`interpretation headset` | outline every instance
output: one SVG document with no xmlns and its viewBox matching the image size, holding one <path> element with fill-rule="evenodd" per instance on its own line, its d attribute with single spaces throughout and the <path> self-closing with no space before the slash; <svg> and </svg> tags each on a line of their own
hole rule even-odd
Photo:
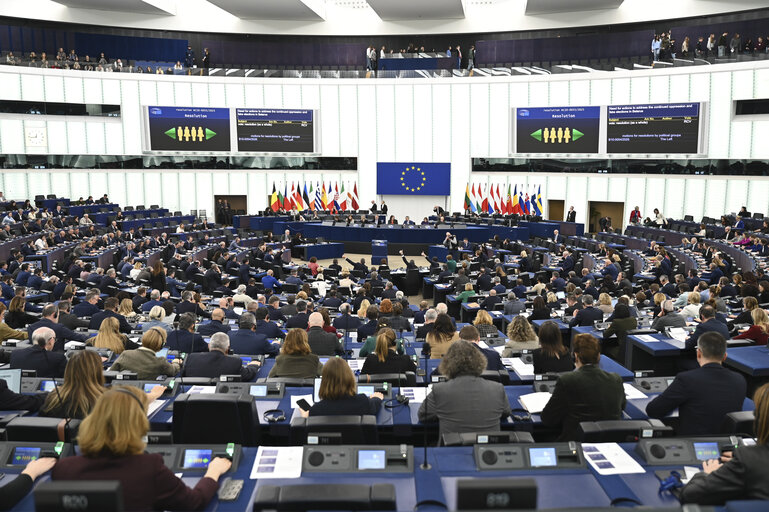
<svg viewBox="0 0 769 512">
<path fill-rule="evenodd" d="M 268 423 L 275 423 L 283 421 L 287 418 L 284 411 L 280 409 L 271 409 L 263 412 L 263 419 Z"/>
<path fill-rule="evenodd" d="M 511 416 L 514 421 L 523 422 L 531 422 L 532 420 L 531 414 L 526 409 L 520 408 L 511 409 Z"/>
</svg>

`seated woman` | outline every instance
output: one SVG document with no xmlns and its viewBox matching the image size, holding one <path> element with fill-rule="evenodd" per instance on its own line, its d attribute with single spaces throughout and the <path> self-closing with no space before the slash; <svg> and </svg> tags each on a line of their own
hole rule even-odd
<svg viewBox="0 0 769 512">
<path fill-rule="evenodd" d="M 431 359 L 441 359 L 446 353 L 451 345 L 460 338 L 449 316 L 444 313 L 440 313 L 436 318 L 432 331 L 428 332 L 423 347 L 422 355 L 429 355 Z"/>
<path fill-rule="evenodd" d="M 620 362 L 624 362 L 628 331 L 637 328 L 637 318 L 630 316 L 630 311 L 628 306 L 624 304 L 618 303 L 614 310 L 613 319 L 610 325 L 603 333 L 603 338 L 602 351 L 607 355 Z M 615 337 L 617 344 L 613 347 L 610 338 Z"/>
<path fill-rule="evenodd" d="M 500 420 L 511 414 L 511 407 L 502 383 L 485 380 L 481 376 L 487 365 L 487 360 L 482 351 L 471 343 L 460 339 L 451 345 L 437 370 L 448 378 L 447 382 L 435 384 L 418 411 L 419 420 L 424 423 L 439 420 L 439 434 L 500 430 Z"/>
<path fill-rule="evenodd" d="M 294 328 L 288 332 L 273 366 L 269 373 L 268 377 L 279 377 L 312 378 L 320 376 L 323 368 L 318 356 L 312 353 L 308 341 L 307 332 L 302 329 Z"/>
<path fill-rule="evenodd" d="M 138 348 L 137 344 L 129 340 L 124 334 L 120 333 L 118 320 L 114 317 L 107 317 L 102 322 L 98 334 L 94 337 L 88 340 L 89 344 L 97 348 L 105 348 L 117 355 L 121 354 L 126 350 L 134 350 Z"/>
<path fill-rule="evenodd" d="M 385 316 L 386 317 L 392 316 L 393 312 L 392 305 L 392 301 L 389 299 L 383 299 L 379 305 L 379 316 L 381 317 Z"/>
<path fill-rule="evenodd" d="M 128 298 L 124 298 L 120 303 L 118 313 L 123 316 L 127 319 L 133 318 L 137 315 L 134 309 L 132 300 Z"/>
<path fill-rule="evenodd" d="M 25 312 L 26 298 L 19 296 L 14 296 L 9 305 L 7 313 L 5 317 L 5 322 L 11 329 L 23 329 L 39 320 L 39 318 Z"/>
<path fill-rule="evenodd" d="M 140 389 L 126 386 L 116 386 L 103 394 L 96 403 L 91 414 L 80 424 L 78 442 L 82 455 L 61 458 L 54 467 L 51 476 L 52 480 L 117 480 L 121 482 L 125 510 L 201 510 L 210 502 L 217 490 L 219 477 L 231 467 L 231 463 L 227 458 L 215 457 L 209 464 L 203 478 L 191 489 L 164 464 L 162 454 L 145 454 L 146 443 L 144 439 L 149 430 L 146 396 Z"/>
<path fill-rule="evenodd" d="M 176 361 L 169 363 L 165 358 L 157 357 L 156 353 L 162 349 L 168 333 L 160 327 L 153 327 L 142 336 L 142 346 L 135 350 L 127 350 L 120 355 L 109 370 L 116 371 L 122 371 L 126 370 L 136 372 L 138 380 L 154 380 L 160 375 L 173 376 L 180 372 L 180 363 Z"/>
<path fill-rule="evenodd" d="M 376 347 L 373 354 L 368 355 L 361 370 L 361 374 L 403 373 L 408 371 L 412 372 L 416 372 L 416 366 L 413 360 L 408 356 L 404 354 L 400 354 L 396 352 L 396 334 L 392 329 L 388 328 L 379 329 L 376 339 Z"/>
<path fill-rule="evenodd" d="M 166 313 L 164 307 L 156 305 L 152 307 L 149 313 L 149 320 L 141 323 L 142 331 L 146 332 L 154 327 L 160 327 L 168 332 L 173 326 L 165 322 Z"/>
<path fill-rule="evenodd" d="M 549 291 L 546 296 L 546 305 L 551 311 L 554 310 L 560 309 L 561 303 L 557 296 L 555 292 Z"/>
<path fill-rule="evenodd" d="M 695 503 L 701 505 L 722 505 L 729 500 L 769 500 L 769 486 L 765 469 L 769 463 L 769 384 L 765 384 L 756 390 L 753 398 L 755 405 L 755 424 L 756 445 L 737 447 L 732 453 L 726 452 L 718 459 L 703 461 L 703 471 L 693 476 L 688 483 L 681 491 L 680 499 L 682 503 Z"/>
<path fill-rule="evenodd" d="M 611 315 L 613 313 L 614 309 L 612 305 L 612 301 L 611 296 L 607 293 L 601 293 L 599 296 L 597 308 L 605 314 Z"/>
<path fill-rule="evenodd" d="M 376 332 L 372 336 L 368 336 L 364 342 L 359 352 L 358 358 L 365 358 L 374 353 L 379 333 L 384 329 L 391 329 L 391 317 L 380 318 L 378 319 Z M 404 350 L 401 338 L 397 342 L 397 351 L 399 354 L 403 354 Z"/>
<path fill-rule="evenodd" d="M 24 340 L 28 339 L 28 334 L 26 330 L 17 330 L 10 327 L 4 320 L 6 313 L 6 305 L 0 302 L 0 342 L 7 341 L 5 340 L 12 339 Z"/>
<path fill-rule="evenodd" d="M 539 343 L 537 335 L 528 320 L 520 315 L 516 315 L 508 325 L 507 330 L 507 334 L 508 340 L 500 357 L 512 357 L 514 353 L 519 352 L 524 349 L 531 350 L 539 348 Z"/>
<path fill-rule="evenodd" d="M 545 300 L 540 296 L 536 296 L 533 301 L 533 308 L 531 313 L 528 318 L 529 322 L 533 322 L 535 320 L 543 320 L 550 319 L 552 314 L 551 309 L 546 306 Z"/>
<path fill-rule="evenodd" d="M 34 482 L 37 478 L 51 469 L 58 460 L 52 457 L 45 457 L 33 460 L 27 464 L 21 474 L 0 488 L 0 510 L 4 511 L 12 508 L 26 496 L 32 490 Z"/>
<path fill-rule="evenodd" d="M 756 307 L 751 312 L 751 316 L 753 325 L 736 336 L 734 336 L 734 339 L 749 339 L 755 341 L 756 345 L 766 345 L 769 338 L 769 317 L 764 309 Z"/>
<path fill-rule="evenodd" d="M 482 339 L 492 336 L 498 336 L 499 332 L 497 328 L 493 323 L 491 316 L 486 310 L 479 310 L 476 315 L 473 324 L 478 331 Z"/>
<path fill-rule="evenodd" d="M 308 263 L 308 267 L 310 270 L 312 275 L 315 276 L 318 274 L 318 269 L 319 265 L 317 262 L 317 258 L 313 256 L 314 257 L 311 257 Z"/>
<path fill-rule="evenodd" d="M 572 371 L 575 367 L 567 348 L 563 345 L 562 340 L 561 330 L 555 322 L 548 321 L 542 324 L 539 331 L 539 342 L 540 348 L 534 349 L 533 356 L 534 374 L 540 374 L 553 372 L 558 373 Z"/>
<path fill-rule="evenodd" d="M 456 295 L 455 300 L 459 300 L 463 303 L 467 303 L 469 298 L 477 295 L 471 282 L 466 283 L 462 292 Z"/>
<path fill-rule="evenodd" d="M 690 317 L 695 319 L 699 318 L 699 310 L 701 306 L 701 297 L 700 293 L 696 291 L 693 291 L 688 293 L 687 300 L 687 304 L 682 310 L 680 314 L 685 318 Z"/>
<path fill-rule="evenodd" d="M 378 392 L 372 393 L 370 398 L 363 394 L 356 394 L 357 388 L 355 375 L 345 360 L 340 358 L 330 358 L 324 366 L 321 377 L 321 382 L 318 395 L 321 400 L 313 405 L 308 411 L 301 411 L 302 416 L 351 415 L 376 415 L 380 408 L 384 396 Z"/>
<path fill-rule="evenodd" d="M 98 399 L 105 391 L 105 381 L 101 358 L 97 352 L 88 350 L 76 351 L 67 364 L 64 375 L 64 382 L 59 388 L 57 393 L 49 393 L 40 411 L 40 416 L 80 419 L 85 418 L 91 411 Z"/>
<path fill-rule="evenodd" d="M 393 330 L 398 331 L 411 332 L 411 325 L 408 320 L 408 319 L 404 317 L 404 312 L 405 310 L 403 304 L 402 304 L 396 300 L 393 304 L 393 316 L 389 318 L 391 326 Z"/>
</svg>

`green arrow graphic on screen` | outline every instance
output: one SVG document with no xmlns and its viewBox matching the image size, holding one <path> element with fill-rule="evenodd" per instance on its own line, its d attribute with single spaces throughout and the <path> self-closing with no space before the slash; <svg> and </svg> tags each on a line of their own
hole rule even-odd
<svg viewBox="0 0 769 512">
<path fill-rule="evenodd" d="M 572 141 L 575 141 L 584 136 L 584 134 L 578 130 L 574 129 L 572 129 Z"/>
<path fill-rule="evenodd" d="M 531 134 L 532 137 L 537 140 L 541 142 L 542 140 L 542 130 L 540 129 Z"/>
<path fill-rule="evenodd" d="M 173 139 L 176 139 L 176 130 L 175 128 L 171 128 L 165 132 L 164 133 Z"/>
<path fill-rule="evenodd" d="M 216 132 L 206 128 L 206 140 L 208 140 L 217 135 Z"/>
</svg>

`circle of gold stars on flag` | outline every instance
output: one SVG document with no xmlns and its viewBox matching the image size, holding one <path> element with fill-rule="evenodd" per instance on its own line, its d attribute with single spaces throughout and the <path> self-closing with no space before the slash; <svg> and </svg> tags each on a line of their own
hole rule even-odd
<svg viewBox="0 0 769 512">
<path fill-rule="evenodd" d="M 400 179 L 402 188 L 403 186 L 406 191 L 414 192 L 419 191 L 425 186 L 427 179 L 424 172 L 422 171 L 420 167 L 412 166 L 406 166 L 405 170 L 402 171 Z"/>
</svg>

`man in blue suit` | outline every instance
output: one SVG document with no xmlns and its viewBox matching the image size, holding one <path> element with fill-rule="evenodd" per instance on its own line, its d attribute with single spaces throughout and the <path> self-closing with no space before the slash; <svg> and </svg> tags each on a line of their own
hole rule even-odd
<svg viewBox="0 0 769 512">
<path fill-rule="evenodd" d="M 563 256 L 561 263 L 561 267 L 564 275 L 568 275 L 568 271 L 569 272 L 574 269 L 575 264 L 570 252 L 568 251 L 564 251 L 562 256 Z"/>
<path fill-rule="evenodd" d="M 178 329 L 169 332 L 166 342 L 166 347 L 170 350 L 174 350 L 185 353 L 204 352 L 208 352 L 208 347 L 201 335 L 194 332 L 196 316 L 191 313 L 182 313 L 179 317 Z"/>
<path fill-rule="evenodd" d="M 72 312 L 76 317 L 90 317 L 99 312 L 100 310 L 97 305 L 100 297 L 99 289 L 89 289 L 85 296 L 85 300 L 74 306 Z"/>
<path fill-rule="evenodd" d="M 561 277 L 559 272 L 556 271 L 552 272 L 551 283 L 556 291 L 564 291 L 566 285 L 566 281 Z M 616 280 L 616 275 L 614 277 Z"/>
<path fill-rule="evenodd" d="M 459 338 L 462 340 L 467 341 L 475 345 L 483 354 L 487 360 L 487 370 L 496 371 L 503 370 L 504 366 L 501 360 L 500 354 L 496 351 L 492 349 L 484 348 L 480 347 L 480 334 L 477 328 L 471 325 L 466 325 L 459 331 Z"/>
<path fill-rule="evenodd" d="M 281 287 L 280 282 L 274 277 L 274 273 L 272 269 L 268 270 L 266 275 L 262 277 L 262 283 L 265 290 L 270 289 L 274 290 L 272 291 L 277 292 Z"/>
<path fill-rule="evenodd" d="M 711 276 L 709 285 L 718 285 L 720 280 L 724 275 L 718 264 L 713 261 L 710 265 Z"/>
<path fill-rule="evenodd" d="M 697 347 L 698 340 L 700 336 L 706 333 L 715 331 L 726 339 L 730 338 L 729 330 L 726 324 L 716 319 L 716 310 L 710 306 L 702 306 L 699 311 L 700 318 L 700 322 L 686 341 L 686 349 L 693 350 Z"/>
<path fill-rule="evenodd" d="M 119 303 L 117 298 L 113 297 L 109 297 L 104 302 L 104 310 L 93 315 L 89 324 L 89 329 L 98 331 L 103 320 L 109 317 L 115 317 L 118 321 L 120 326 L 119 331 L 126 334 L 130 333 L 131 328 L 124 316 L 117 313 Z"/>
<path fill-rule="evenodd" d="M 88 339 L 88 335 L 74 332 L 63 325 L 58 323 L 59 310 L 57 304 L 48 304 L 43 308 L 41 320 L 28 326 L 28 335 L 31 340 L 34 333 L 37 329 L 45 327 L 51 329 L 55 334 L 55 343 L 52 350 L 59 352 L 63 352 L 66 341 L 73 341 L 86 342 Z"/>
<path fill-rule="evenodd" d="M 176 279 L 175 277 L 176 273 L 176 269 L 168 269 L 166 277 L 166 288 L 173 297 L 181 297 L 180 287 L 182 290 L 185 286 L 185 283 Z"/>
<path fill-rule="evenodd" d="M 570 327 L 583 326 L 588 326 L 592 327 L 596 321 L 603 321 L 603 313 L 600 309 L 593 307 L 594 300 L 593 296 L 587 294 L 583 294 L 582 301 L 584 308 L 576 311 L 573 318 L 569 324 Z"/>
<path fill-rule="evenodd" d="M 241 317 L 239 323 L 239 330 L 229 333 L 231 350 L 236 354 L 253 355 L 277 355 L 280 349 L 280 345 L 268 343 L 266 335 L 255 333 L 256 321 L 254 315 L 250 313 L 244 313 Z"/>
<path fill-rule="evenodd" d="M 345 302 L 339 308 L 340 316 L 334 319 L 332 323 L 336 329 L 355 330 L 362 324 L 361 320 L 356 316 L 350 315 L 351 306 Z"/>
<path fill-rule="evenodd" d="M 256 320 L 255 333 L 264 335 L 268 338 L 283 338 L 286 336 L 283 332 L 274 322 L 270 321 L 268 308 L 257 308 L 254 313 Z"/>
<path fill-rule="evenodd" d="M 619 270 L 613 263 L 610 259 L 606 259 L 604 268 L 600 271 L 603 276 L 611 276 L 612 281 L 616 281 L 617 276 L 619 272 Z"/>
<path fill-rule="evenodd" d="M 16 285 L 21 286 L 27 286 L 27 282 L 31 274 L 29 271 L 29 263 L 23 263 L 20 268 L 20 270 L 16 276 L 15 281 Z"/>
<path fill-rule="evenodd" d="M 203 336 L 209 337 L 218 332 L 222 332 L 228 335 L 231 330 L 229 324 L 224 325 L 223 321 L 225 317 L 224 311 L 220 308 L 215 308 L 211 314 L 211 321 L 198 326 L 198 333 Z"/>
</svg>

